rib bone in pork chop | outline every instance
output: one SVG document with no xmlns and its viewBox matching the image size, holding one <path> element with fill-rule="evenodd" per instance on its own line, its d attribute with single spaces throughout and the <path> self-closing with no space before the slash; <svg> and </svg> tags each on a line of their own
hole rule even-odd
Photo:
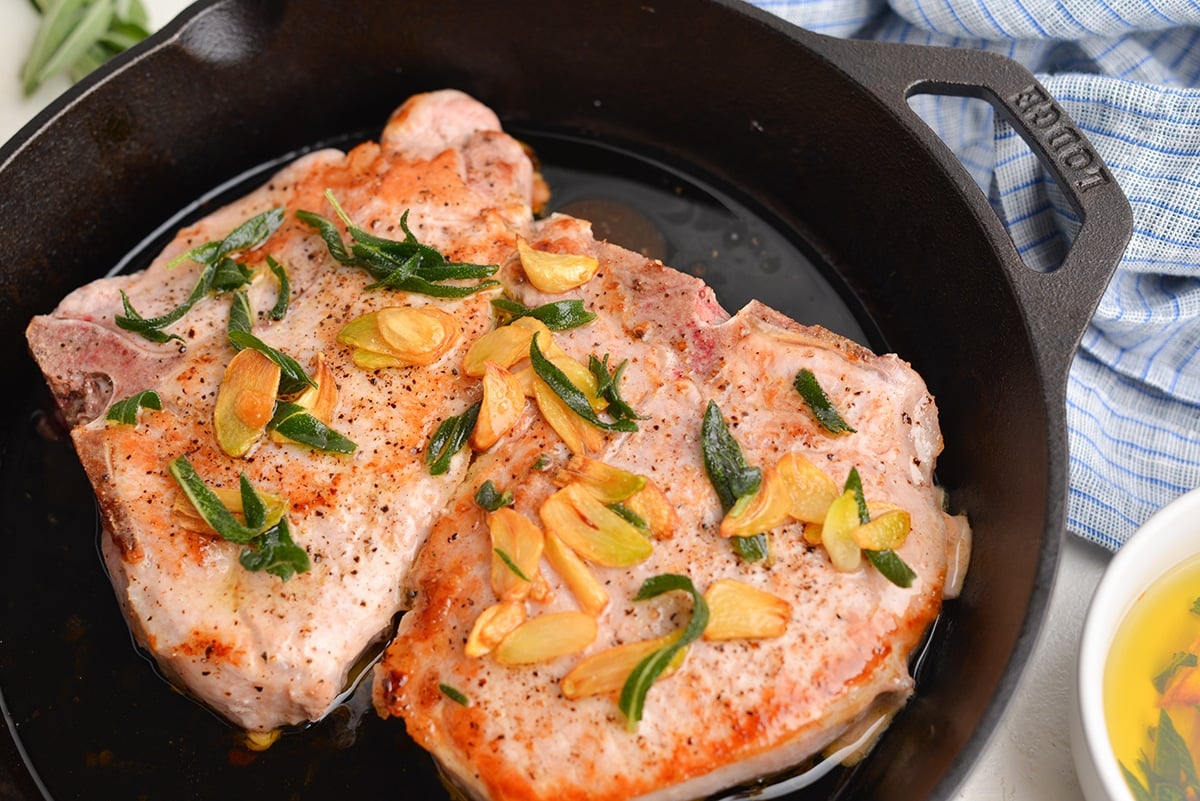
<svg viewBox="0 0 1200 801">
<path fill-rule="evenodd" d="M 391 119 L 378 145 L 308 155 L 244 200 L 187 229 L 146 272 L 89 284 L 29 326 L 30 345 L 65 412 L 104 513 L 105 553 L 123 607 L 139 640 L 183 687 L 239 725 L 261 730 L 322 716 L 348 679 L 349 666 L 408 608 L 373 678 L 379 714 L 399 717 L 463 792 L 482 799 L 688 799 L 789 768 L 887 718 L 912 692 L 907 659 L 959 580 L 966 528 L 944 513 L 931 475 L 942 444 L 933 399 L 910 366 L 753 303 L 729 317 L 703 282 L 593 237 L 589 223 L 562 215 L 536 221 L 530 209 L 536 185 L 529 159 L 489 110 L 458 92 L 438 92 L 412 99 Z M 170 328 L 185 340 L 154 344 L 113 324 L 124 294 L 145 318 L 172 310 L 192 292 L 197 267 L 168 262 L 270 208 L 284 208 L 282 227 L 237 257 L 286 264 L 294 295 L 282 320 L 266 315 L 280 289 L 265 268 L 248 288 L 255 336 L 314 371 L 324 363 L 340 392 L 329 426 L 358 444 L 352 455 L 331 453 L 265 437 L 242 456 L 230 456 L 213 435 L 215 399 L 233 356 L 223 295 L 209 295 Z M 290 530 L 312 567 L 286 580 L 239 564 L 243 546 L 180 522 L 181 485 L 169 468 L 182 455 L 210 485 L 235 491 L 241 473 L 262 492 L 286 499 Z M 331 198 L 370 236 L 405 239 L 404 225 L 451 261 L 498 265 L 498 286 L 456 300 L 369 286 L 374 278 L 336 259 L 301 209 L 338 220 Z M 427 364 L 387 366 L 344 336 L 364 316 L 388 307 L 435 308 L 451 314 L 461 332 Z M 443 474 L 430 475 L 425 449 L 456 418 L 474 433 Z M 109 403 L 149 388 L 160 393 L 162 410 L 142 409 L 135 426 L 105 422 Z M 800 374 L 810 374 L 824 400 L 796 391 Z M 846 431 L 817 418 L 824 406 L 840 415 Z M 638 598 L 647 581 L 662 593 Z M 560 320 L 562 300 L 580 301 Z M 649 655 L 662 672 L 636 664 Z"/>
</svg>

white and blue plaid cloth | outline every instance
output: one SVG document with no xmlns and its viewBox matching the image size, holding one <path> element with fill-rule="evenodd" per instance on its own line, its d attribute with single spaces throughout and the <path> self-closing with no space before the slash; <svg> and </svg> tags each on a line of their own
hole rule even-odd
<svg viewBox="0 0 1200 801">
<path fill-rule="evenodd" d="M 841 37 L 985 49 L 1009 56 L 1033 71 L 1098 149 L 1133 205 L 1133 237 L 1083 339 L 1070 371 L 1067 401 L 1070 456 L 1068 531 L 1116 550 L 1150 514 L 1184 492 L 1200 486 L 1200 0 L 753 0 L 754 4 L 808 30 Z M 990 106 L 976 99 L 920 96 L 914 106 L 957 154 L 993 203 L 1028 265 L 1047 267 L 1060 262 L 1078 220 L 1035 157 L 1007 124 L 994 122 Z"/>
</svg>

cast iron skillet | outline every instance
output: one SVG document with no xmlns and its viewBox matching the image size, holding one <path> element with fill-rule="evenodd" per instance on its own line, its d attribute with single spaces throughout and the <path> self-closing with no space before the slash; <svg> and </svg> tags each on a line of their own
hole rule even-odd
<svg viewBox="0 0 1200 801">
<path fill-rule="evenodd" d="M 22 344 L 22 327 L 77 285 L 106 273 L 183 208 L 202 214 L 217 198 L 194 203 L 249 169 L 346 134 L 378 130 L 390 109 L 412 92 L 451 86 L 466 90 L 495 108 L 507 124 L 547 141 L 600 142 L 728 192 L 808 256 L 875 345 L 895 349 L 922 373 L 938 399 L 946 444 L 938 475 L 975 527 L 974 559 L 963 595 L 940 619 L 919 669 L 919 692 L 858 770 L 837 773 L 793 798 L 944 799 L 951 797 L 995 725 L 1036 637 L 1055 571 L 1064 518 L 1067 460 L 1063 405 L 1067 366 L 1130 232 L 1129 206 L 1094 151 L 1027 72 L 1007 60 L 980 53 L 839 41 L 804 32 L 733 0 L 516 0 L 506 3 L 301 0 L 212 0 L 198 4 L 144 46 L 72 90 L 0 149 L 0 333 L 8 387 L 41 386 Z M 30 449 L 25 434 L 47 420 L 29 413 L 46 399 L 9 390 L 2 406 L 14 429 L 3 463 L 6 500 L 0 679 L 11 760 L 26 797 L 325 798 L 377 793 L 438 797 L 436 774 L 394 721 L 384 724 L 347 706 L 341 721 L 294 735 L 251 762 L 229 739 L 209 742 L 222 725 L 157 683 L 148 691 L 138 678 L 150 672 L 125 639 L 93 545 L 96 518 L 69 445 Z M 1065 191 L 1083 222 L 1062 268 L 1045 274 L 1027 271 L 989 205 L 945 147 L 911 112 L 905 98 L 918 91 L 983 97 L 1020 130 Z M 789 304 L 768 275 L 751 289 L 780 307 Z M 56 760 L 51 753 L 68 738 L 82 749 Z M 309 759 L 308 740 L 329 744 L 326 756 Z M 63 597 L 76 600 L 76 611 L 54 618 Z M 104 692 L 83 689 L 87 678 L 104 682 Z"/>
</svg>

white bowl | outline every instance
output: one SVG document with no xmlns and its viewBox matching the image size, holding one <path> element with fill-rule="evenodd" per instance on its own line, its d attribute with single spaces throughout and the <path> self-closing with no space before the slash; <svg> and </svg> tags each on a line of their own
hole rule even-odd
<svg viewBox="0 0 1200 801">
<path fill-rule="evenodd" d="M 1120 771 L 1107 730 L 1103 697 L 1103 677 L 1110 646 L 1118 627 L 1136 600 L 1163 574 L 1183 561 L 1200 553 L 1200 490 L 1195 490 L 1177 499 L 1151 517 L 1116 554 L 1104 574 L 1092 598 L 1082 631 L 1077 670 L 1077 683 L 1071 719 L 1071 746 L 1079 780 L 1088 801 L 1134 801 Z"/>
</svg>

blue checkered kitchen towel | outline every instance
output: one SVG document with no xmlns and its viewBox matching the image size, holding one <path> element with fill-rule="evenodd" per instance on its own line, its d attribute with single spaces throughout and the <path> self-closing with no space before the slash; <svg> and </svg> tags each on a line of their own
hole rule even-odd
<svg viewBox="0 0 1200 801">
<path fill-rule="evenodd" d="M 1089 327 L 1070 371 L 1067 402 L 1070 456 L 1069 531 L 1112 549 L 1117 549 L 1150 514 L 1184 492 L 1200 486 L 1200 0 L 890 0 L 752 0 L 758 6 L 804 28 L 835 36 L 986 49 L 1012 57 L 1033 71 L 1099 150 L 1130 200 L 1134 215 L 1133 237 Z M 989 196 L 1027 263 L 1045 266 L 1060 263 L 1076 219 L 1030 151 L 1007 124 L 994 124 L 991 108 L 981 101 L 922 96 L 916 109 L 952 147 Z"/>
</svg>

